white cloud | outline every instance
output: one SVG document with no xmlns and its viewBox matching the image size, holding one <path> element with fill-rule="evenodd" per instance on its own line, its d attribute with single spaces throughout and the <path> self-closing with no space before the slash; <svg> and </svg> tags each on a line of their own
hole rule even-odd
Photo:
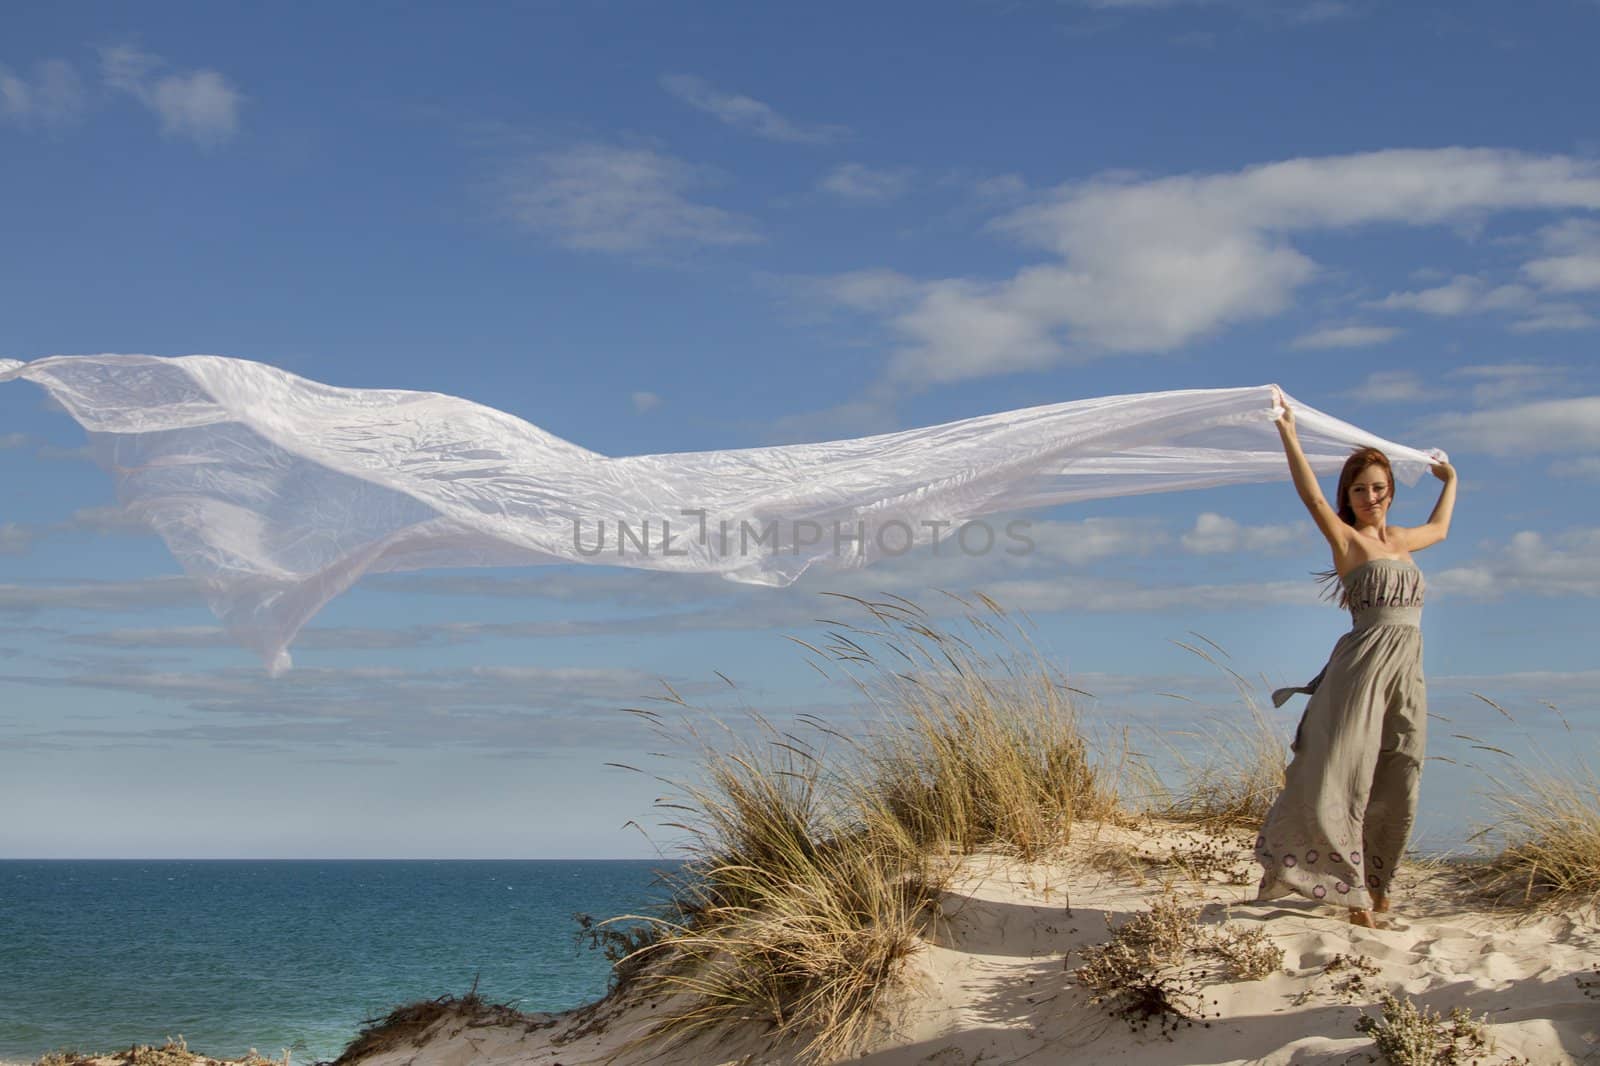
<svg viewBox="0 0 1600 1066">
<path fill-rule="evenodd" d="M 1585 219 L 1568 219 L 1540 230 L 1540 239 L 1546 251 L 1554 254 L 1524 263 L 1522 269 L 1530 279 L 1547 290 L 1564 293 L 1600 290 L 1600 223 Z"/>
<path fill-rule="evenodd" d="M 845 127 L 820 124 L 800 124 L 787 119 L 765 103 L 746 96 L 719 91 L 701 78 L 685 74 L 664 75 L 659 82 L 667 92 L 690 106 L 712 115 L 727 125 L 769 140 L 794 143 L 826 143 L 838 140 L 849 132 Z"/>
<path fill-rule="evenodd" d="M 221 73 L 210 69 L 164 74 L 157 73 L 166 63 L 160 58 L 126 44 L 101 48 L 102 76 L 109 87 L 132 96 L 160 119 L 163 135 L 175 137 L 186 137 L 202 145 L 213 145 L 229 139 L 237 133 L 239 108 L 243 98 Z"/>
<path fill-rule="evenodd" d="M 1061 186 L 1044 201 L 996 219 L 993 229 L 1056 255 L 1057 261 L 1027 267 L 1005 282 L 959 279 L 922 281 L 915 305 L 891 313 L 886 322 L 905 342 L 888 367 L 894 381 L 948 382 L 1108 354 L 1167 351 L 1230 325 L 1277 314 L 1291 306 L 1297 290 L 1317 276 L 1317 265 L 1287 240 L 1293 232 L 1386 224 L 1410 226 L 1446 223 L 1505 209 L 1600 208 L 1600 162 L 1486 149 L 1397 150 L 1277 162 L 1228 173 L 1139 180 L 1120 175 Z M 1461 284 L 1471 303 L 1506 309 L 1534 304 L 1531 291 L 1515 285 L 1490 291 L 1471 281 Z M 1432 300 L 1450 306 L 1443 293 Z"/>
<path fill-rule="evenodd" d="M 1413 371 L 1396 370 L 1371 372 L 1365 379 L 1362 384 L 1344 394 L 1348 397 L 1363 403 L 1407 402 L 1424 398 L 1427 394 L 1423 391 L 1421 380 Z"/>
<path fill-rule="evenodd" d="M 1492 311 L 1516 310 L 1531 307 L 1536 301 L 1535 293 L 1523 286 L 1511 284 L 1491 287 L 1481 279 L 1466 275 L 1458 275 L 1447 284 L 1419 291 L 1392 293 L 1383 299 L 1372 302 L 1369 306 L 1390 310 L 1410 310 L 1440 316 L 1451 316 Z"/>
<path fill-rule="evenodd" d="M 97 612 L 133 611 L 143 612 L 151 608 L 175 606 L 199 606 L 203 604 L 202 591 L 197 584 L 184 577 L 164 577 L 120 582 L 85 581 L 67 585 L 0 585 L 0 611 L 27 614 L 43 610 L 81 610 Z"/>
<path fill-rule="evenodd" d="M 1524 264 L 1522 269 L 1534 281 L 1545 288 L 1561 292 L 1600 290 L 1600 255 L 1571 255 L 1535 260 Z"/>
<path fill-rule="evenodd" d="M 23 448 L 30 444 L 30 440 L 27 435 L 19 432 L 0 434 L 0 450 Z"/>
<path fill-rule="evenodd" d="M 1445 285 L 1417 291 L 1392 293 L 1383 299 L 1371 302 L 1368 306 L 1389 310 L 1410 310 L 1438 316 L 1454 316 L 1495 312 L 1518 312 L 1524 316 L 1508 326 L 1514 332 L 1588 329 L 1598 324 L 1582 307 L 1568 303 L 1541 303 L 1533 290 L 1519 283 L 1491 286 L 1480 278 L 1459 274 Z"/>
<path fill-rule="evenodd" d="M 1398 328 L 1356 325 L 1324 328 L 1298 337 L 1290 344 L 1293 349 L 1321 349 L 1362 347 L 1385 343 L 1401 332 Z"/>
<path fill-rule="evenodd" d="M 729 245 L 753 242 L 761 239 L 748 220 L 718 208 L 690 201 L 684 193 L 712 180 L 706 171 L 649 149 L 586 144 L 534 156 L 505 174 L 499 186 L 504 206 L 514 221 L 569 248 L 615 252 L 640 252 L 672 245 Z"/>
<path fill-rule="evenodd" d="M 651 410 L 660 405 L 661 397 L 653 392 L 645 391 L 633 391 L 630 396 L 631 403 L 636 412 L 641 413 Z"/>
<path fill-rule="evenodd" d="M 981 199 L 1008 201 L 1015 200 L 1028 192 L 1027 182 L 1021 176 L 1014 174 L 1003 174 L 995 176 L 979 179 L 972 184 L 972 192 Z"/>
<path fill-rule="evenodd" d="M 1595 328 L 1600 322 L 1578 305 L 1567 303 L 1541 305 L 1533 308 L 1525 318 L 1511 324 L 1510 329 L 1516 332 L 1531 332 L 1581 330 Z"/>
<path fill-rule="evenodd" d="M 85 110 L 85 94 L 82 82 L 74 67 L 64 60 L 50 59 L 35 64 L 31 79 L 15 73 L 5 66 L 0 64 L 0 119 L 26 127 L 58 128 L 75 122 Z"/>
<path fill-rule="evenodd" d="M 1443 414 L 1426 419 L 1423 428 L 1424 433 L 1436 433 L 1453 441 L 1452 447 L 1464 451 L 1503 456 L 1549 453 L 1586 452 L 1600 450 L 1600 395 L 1541 401 L 1468 413 Z"/>
<path fill-rule="evenodd" d="M 859 202 L 883 202 L 897 198 L 905 191 L 909 178 L 904 172 L 876 170 L 857 163 L 843 163 L 831 170 L 819 183 L 819 188 L 847 200 Z"/>
<path fill-rule="evenodd" d="M 904 305 L 921 292 L 921 286 L 911 278 L 892 270 L 866 270 L 852 272 L 814 280 L 814 290 L 831 302 L 859 311 L 881 311 Z"/>
<path fill-rule="evenodd" d="M 254 669 L 164 672 L 133 665 L 110 669 L 93 662 L 68 677 L 0 676 L 6 682 L 144 695 L 183 703 L 199 713 L 167 726 L 140 725 L 126 729 L 64 724 L 35 736 L 69 739 L 79 748 L 97 743 L 120 746 L 130 742 L 167 745 L 184 741 L 275 749 L 287 743 L 316 744 L 324 752 L 340 746 L 431 749 L 480 748 L 498 752 L 539 751 L 579 744 L 613 743 L 624 716 L 618 709 L 659 688 L 661 681 L 640 671 L 557 667 L 491 666 L 414 671 L 398 667 L 302 668 L 275 680 Z M 672 688 L 692 698 L 713 693 L 715 683 L 671 677 Z"/>
<path fill-rule="evenodd" d="M 1549 543 L 1541 533 L 1533 531 L 1518 532 L 1503 548 L 1470 565 L 1447 570 L 1430 579 L 1430 586 L 1442 592 L 1485 598 L 1498 598 L 1508 593 L 1523 592 L 1551 596 L 1600 596 L 1600 529 L 1566 531 Z"/>
<path fill-rule="evenodd" d="M 1194 554 L 1215 554 L 1245 552 L 1260 553 L 1272 553 L 1293 547 L 1303 539 L 1304 529 L 1299 525 L 1245 526 L 1233 519 L 1211 512 L 1205 512 L 1197 516 L 1194 528 L 1183 534 L 1180 540 L 1184 550 Z"/>
<path fill-rule="evenodd" d="M 1120 555 L 1143 555 L 1169 543 L 1171 537 L 1158 525 L 1146 520 L 1115 518 L 1090 518 L 1078 521 L 1031 521 L 1027 528 L 1027 534 L 1036 546 L 1031 554 L 1035 562 L 1059 562 L 1077 566 Z"/>
<path fill-rule="evenodd" d="M 1566 377 L 1565 368 L 1519 363 L 1462 366 L 1450 372 L 1451 377 L 1473 379 L 1472 397 L 1475 405 L 1482 406 L 1541 391 L 1548 391 L 1562 384 Z"/>
</svg>

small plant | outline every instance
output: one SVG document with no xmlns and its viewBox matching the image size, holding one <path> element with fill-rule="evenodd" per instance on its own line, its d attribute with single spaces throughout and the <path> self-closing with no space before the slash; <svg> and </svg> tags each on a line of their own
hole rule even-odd
<svg viewBox="0 0 1600 1066">
<path fill-rule="evenodd" d="M 1356 1029 L 1372 1038 L 1380 1054 L 1393 1066 L 1463 1066 L 1481 1061 L 1481 1056 L 1495 1052 L 1494 1042 L 1486 1027 L 1487 1016 L 1476 1020 L 1464 1007 L 1453 1008 L 1447 1020 L 1427 1007 L 1418 1007 L 1409 997 L 1399 998 L 1385 991 L 1381 998 L 1381 1019 L 1364 1014 L 1356 1023 Z M 1510 1060 L 1506 1066 L 1511 1066 L 1526 1060 Z"/>
<path fill-rule="evenodd" d="M 1157 1020 L 1161 1034 L 1169 1038 L 1177 1028 L 1206 1018 L 1202 985 L 1219 977 L 1240 980 L 1261 979 L 1281 969 L 1285 955 L 1262 930 L 1212 929 L 1198 923 L 1199 907 L 1179 902 L 1170 889 L 1146 911 L 1132 916 L 1114 931 L 1110 941 L 1083 951 L 1083 962 L 1073 973 L 1077 981 L 1091 991 L 1091 1002 L 1107 1004 L 1113 1015 L 1125 1019 L 1135 1030 L 1147 1027 L 1152 1018 Z"/>
<path fill-rule="evenodd" d="M 187 1066 L 198 1057 L 189 1050 L 183 1036 L 180 1033 L 176 1039 L 169 1035 L 162 1046 L 158 1048 L 144 1045 L 136 1045 L 127 1053 L 126 1060 L 132 1066 Z"/>
<path fill-rule="evenodd" d="M 473 1025 L 522 1024 L 529 1030 L 547 1027 L 553 1023 L 530 1019 L 508 1006 L 488 1003 L 478 994 L 476 978 L 471 989 L 463 998 L 447 995 L 398 1007 L 382 1017 L 365 1019 L 357 1036 L 329 1066 L 349 1066 L 371 1056 L 400 1047 L 420 1048 L 434 1025 L 444 1018 L 456 1018 Z M 287 1066 L 288 1054 L 286 1050 L 284 1062 Z"/>
<path fill-rule="evenodd" d="M 78 1050 L 58 1049 L 47 1052 L 35 1061 L 34 1066 L 78 1066 L 89 1061 L 93 1056 Z"/>
<path fill-rule="evenodd" d="M 1222 961 L 1228 975 L 1237 980 L 1261 980 L 1283 969 L 1284 951 L 1272 941 L 1263 928 L 1242 930 L 1230 928 L 1213 933 L 1205 949 Z"/>
<path fill-rule="evenodd" d="M 639 973 L 649 949 L 662 934 L 662 927 L 649 921 L 628 924 L 597 921 L 591 915 L 579 912 L 572 916 L 579 926 L 576 937 L 580 944 L 586 944 L 592 950 L 600 950 L 611 966 L 609 980 L 611 992 L 616 992 L 628 986 Z"/>
<path fill-rule="evenodd" d="M 1336 955 L 1324 965 L 1321 976 L 1341 975 L 1334 980 L 1330 991 L 1345 1002 L 1370 1001 L 1374 987 L 1368 979 L 1378 975 L 1381 969 L 1366 955 L 1349 955 L 1341 953 Z M 1295 998 L 1296 1006 L 1305 1002 L 1315 993 L 1315 981 Z"/>
</svg>

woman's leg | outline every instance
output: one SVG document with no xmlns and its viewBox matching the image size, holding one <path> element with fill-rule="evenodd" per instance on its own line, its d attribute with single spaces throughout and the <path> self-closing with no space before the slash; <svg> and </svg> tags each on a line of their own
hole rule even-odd
<svg viewBox="0 0 1600 1066">
<path fill-rule="evenodd" d="M 1364 852 L 1362 862 L 1365 886 L 1373 899 L 1373 910 L 1388 911 L 1391 882 L 1410 835 L 1416 815 L 1426 722 L 1426 704 L 1420 693 L 1421 684 L 1418 678 L 1417 691 L 1386 716 L 1382 744 L 1375 767 L 1363 823 Z"/>
</svg>

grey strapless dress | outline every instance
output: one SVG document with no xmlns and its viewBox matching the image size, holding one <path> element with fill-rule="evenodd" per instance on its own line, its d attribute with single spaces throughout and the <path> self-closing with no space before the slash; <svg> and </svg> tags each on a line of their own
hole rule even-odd
<svg viewBox="0 0 1600 1066">
<path fill-rule="evenodd" d="M 1298 691 L 1312 695 L 1294 740 L 1284 788 L 1269 811 L 1255 845 L 1255 856 L 1264 869 L 1258 899 L 1268 900 L 1296 892 L 1308 898 L 1362 908 L 1372 906 L 1372 895 L 1386 895 L 1414 821 L 1426 730 L 1426 704 L 1420 627 L 1425 581 L 1413 563 L 1379 558 L 1360 565 L 1342 578 L 1354 626 L 1337 643 L 1323 672 L 1305 687 L 1279 690 L 1272 695 L 1276 706 Z"/>
</svg>

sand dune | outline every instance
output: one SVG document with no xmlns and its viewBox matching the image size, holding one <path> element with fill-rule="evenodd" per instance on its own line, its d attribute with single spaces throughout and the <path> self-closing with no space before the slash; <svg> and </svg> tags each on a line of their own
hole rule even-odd
<svg viewBox="0 0 1600 1066">
<path fill-rule="evenodd" d="M 1376 1016 L 1385 989 L 1445 1015 L 1458 1006 L 1485 1020 L 1493 1049 L 1477 1058 L 1484 1063 L 1600 1063 L 1600 922 L 1593 916 L 1520 917 L 1484 907 L 1456 868 L 1416 863 L 1398 879 L 1394 911 L 1380 930 L 1353 927 L 1340 908 L 1288 899 L 1253 905 L 1254 877 L 1247 840 L 1221 840 L 1176 826 L 1084 829 L 1068 853 L 1049 863 L 1026 865 L 993 854 L 968 857 L 942 900 L 942 914 L 904 972 L 906 994 L 858 1062 L 887 1066 L 987 1063 L 1122 1062 L 1147 1066 L 1238 1063 L 1291 1064 L 1375 1062 L 1375 1044 L 1355 1027 L 1362 1014 Z M 486 1018 L 447 1017 L 401 1045 L 363 1059 L 365 1066 L 491 1066 L 497 1064 L 788 1063 L 794 1053 L 773 1047 L 753 1028 L 663 1051 L 659 1042 L 643 1039 L 660 1004 L 611 1002 L 569 1015 Z M 1167 892 L 1198 907 L 1200 927 L 1262 930 L 1283 953 L 1282 970 L 1260 980 L 1229 980 L 1211 972 L 1198 978 L 1203 1012 L 1163 1033 L 1159 1018 L 1137 1030 L 1073 979 L 1084 953 Z"/>
</svg>

